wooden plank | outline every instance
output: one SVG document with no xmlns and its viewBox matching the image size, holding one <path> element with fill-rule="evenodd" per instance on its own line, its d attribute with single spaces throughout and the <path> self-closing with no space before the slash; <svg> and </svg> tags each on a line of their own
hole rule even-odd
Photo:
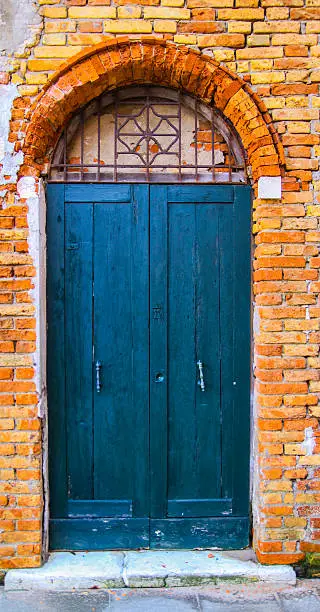
<svg viewBox="0 0 320 612">
<path fill-rule="evenodd" d="M 132 549 L 144 548 L 148 547 L 149 539 L 149 520 L 144 518 L 114 519 L 102 518 L 104 519 L 94 519 L 85 518 L 81 519 L 61 519 L 51 520 L 49 524 L 49 534 L 51 545 L 51 550 L 101 550 Z"/>
<path fill-rule="evenodd" d="M 68 505 L 68 518 L 103 517 L 107 517 L 128 518 L 132 517 L 132 500 L 69 500 Z"/>
<path fill-rule="evenodd" d="M 148 186 L 135 187 L 135 197 L 130 204 L 98 203 L 94 208 L 94 359 L 101 361 L 101 393 L 94 392 L 94 498 L 108 500 L 133 499 L 134 516 L 148 516 L 148 339 Z"/>
<path fill-rule="evenodd" d="M 130 202 L 131 198 L 131 186 L 122 184 L 65 184 L 65 194 L 66 202 L 76 202 L 80 203 L 87 202 Z"/>
<path fill-rule="evenodd" d="M 235 288 L 236 302 L 234 328 L 234 384 L 235 399 L 234 422 L 234 489 L 233 494 L 234 514 L 244 515 L 249 513 L 249 479 L 250 445 L 250 394 L 251 372 L 250 366 L 251 298 L 251 229 L 250 225 L 251 215 L 251 188 L 247 186 L 235 188 L 235 201 L 234 208 L 235 212 L 233 265 L 235 273 Z"/>
<path fill-rule="evenodd" d="M 236 271 L 234 267 L 235 246 L 234 241 L 234 207 L 219 206 L 219 265 L 220 291 L 219 320 L 221 355 L 220 365 L 221 369 L 221 438 L 222 460 L 222 497 L 232 497 L 233 491 L 234 478 L 238 478 L 238 457 L 235 462 L 234 445 L 234 438 L 239 434 L 234 428 L 234 361 L 239 357 L 235 354 L 234 341 L 234 327 L 236 320 L 237 297 L 235 293 L 235 277 Z"/>
<path fill-rule="evenodd" d="M 148 517 L 150 509 L 150 471 L 149 458 L 150 454 L 149 441 L 149 432 L 150 428 L 149 415 L 149 307 L 149 185 L 134 185 L 132 190 L 131 226 L 132 230 L 131 268 L 132 290 L 131 294 L 132 314 L 131 328 L 132 332 L 132 342 L 134 349 L 132 353 L 132 402 L 134 439 L 133 440 L 134 449 L 132 463 L 133 476 L 132 480 L 133 516 L 138 517 Z"/>
<path fill-rule="evenodd" d="M 232 499 L 182 499 L 174 500 L 168 499 L 168 517 L 211 517 L 230 514 L 232 513 Z"/>
<path fill-rule="evenodd" d="M 196 243 L 195 248 L 196 256 L 194 272 L 196 288 L 196 306 L 195 329 L 197 361 L 202 360 L 205 389 L 203 393 L 198 385 L 197 389 L 195 410 L 197 415 L 197 440 L 198 446 L 197 469 L 197 481 L 194 496 L 200 498 L 221 498 L 221 415 L 220 392 L 220 337 L 218 321 L 219 317 L 219 294 L 220 290 L 219 269 L 218 210 L 220 205 L 204 204 L 195 205 L 196 222 Z M 203 201 L 203 188 L 199 186 L 198 203 Z"/>
<path fill-rule="evenodd" d="M 249 519 L 246 517 L 206 518 L 164 519 L 151 519 L 150 524 L 150 547 L 155 549 L 204 548 L 217 548 L 228 550 L 246 548 L 249 544 Z"/>
<path fill-rule="evenodd" d="M 150 476 L 151 488 L 150 517 L 162 517 L 166 516 L 167 494 L 167 344 L 167 235 L 168 231 L 167 222 L 167 187 L 163 185 L 151 186 L 150 187 Z"/>
<path fill-rule="evenodd" d="M 232 204 L 234 197 L 234 187 L 226 185 L 221 186 L 213 185 L 202 185 L 176 184 L 174 185 L 168 185 L 167 190 L 169 203 L 193 203 L 197 202 L 206 203 L 227 203 Z"/>
<path fill-rule="evenodd" d="M 49 456 L 50 514 L 54 517 L 66 517 L 67 509 L 66 423 L 65 400 L 65 350 L 64 327 L 64 184 L 47 185 L 47 317 L 47 373 L 48 395 Z"/>
<path fill-rule="evenodd" d="M 195 408 L 198 391 L 197 380 L 198 376 L 197 367 L 195 323 L 196 319 L 196 290 L 194 273 L 197 266 L 195 248 L 195 205 L 169 204 L 168 209 L 169 226 L 168 247 L 168 378 L 170 382 L 168 389 L 168 497 L 173 499 L 197 497 L 198 462 L 199 450 L 197 433 L 198 415 Z"/>
<path fill-rule="evenodd" d="M 92 294 L 93 272 L 92 268 L 93 228 L 93 204 L 66 204 L 65 213 L 65 234 L 66 238 L 65 267 L 65 344 L 66 358 L 65 365 L 67 425 L 67 438 L 68 494 L 71 499 L 90 499 L 93 495 L 93 443 L 92 430 L 93 426 L 92 365 L 92 319 L 93 313 Z"/>
</svg>

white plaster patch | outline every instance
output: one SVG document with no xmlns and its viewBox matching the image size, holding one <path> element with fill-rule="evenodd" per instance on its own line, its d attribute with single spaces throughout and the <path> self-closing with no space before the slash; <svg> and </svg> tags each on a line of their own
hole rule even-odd
<svg viewBox="0 0 320 612">
<path fill-rule="evenodd" d="M 36 328 L 36 350 L 34 354 L 35 378 L 36 388 L 38 395 L 38 416 L 43 417 L 46 412 L 46 404 L 47 400 L 46 387 L 46 283 L 45 256 L 45 193 L 41 180 L 39 184 L 39 197 L 36 192 L 36 182 L 34 178 L 30 177 L 24 177 L 19 180 L 19 189 L 24 198 L 27 197 L 29 233 L 28 238 L 29 252 L 32 257 L 37 273 L 34 279 L 34 288 L 32 292 L 33 302 L 35 306 Z M 25 195 L 29 193 L 29 198 Z"/>
<path fill-rule="evenodd" d="M 264 176 L 259 178 L 258 183 L 258 198 L 263 199 L 281 199 L 281 176 L 273 177 Z"/>
<path fill-rule="evenodd" d="M 316 444 L 313 428 L 308 426 L 305 430 L 305 438 L 302 444 L 301 445 L 302 447 L 305 451 L 307 456 L 308 456 L 312 455 Z"/>
</svg>

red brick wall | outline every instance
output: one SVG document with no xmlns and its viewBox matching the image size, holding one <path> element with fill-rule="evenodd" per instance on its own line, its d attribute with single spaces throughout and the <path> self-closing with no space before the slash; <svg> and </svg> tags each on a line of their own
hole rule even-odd
<svg viewBox="0 0 320 612">
<path fill-rule="evenodd" d="M 258 177 L 283 174 L 283 198 L 275 201 L 255 199 L 253 207 L 253 229 L 256 245 L 254 261 L 254 364 L 255 368 L 254 433 L 254 545 L 260 560 L 267 563 L 293 563 L 303 558 L 305 551 L 320 551 L 320 512 L 319 345 L 320 341 L 319 270 L 319 199 L 318 156 L 319 152 L 320 0 L 169 0 L 113 1 L 91 0 L 37 1 L 43 20 L 40 35 L 11 61 L 11 71 L 2 74 L 2 82 L 16 84 L 19 93 L 13 102 L 9 138 L 17 154 L 22 150 L 24 157 L 18 176 L 38 176 L 45 167 L 60 130 L 72 111 L 107 88 L 138 82 L 157 82 L 198 94 L 205 102 L 217 105 L 235 125 L 247 152 L 255 191 Z M 32 566 L 40 563 L 42 500 L 40 421 L 34 371 L 36 339 L 36 307 L 33 286 L 38 283 L 39 269 L 32 253 L 27 213 L 32 203 L 17 194 L 16 177 L 6 176 L 0 189 L 0 284 L 0 488 L 1 518 L 0 567 Z M 144 35 L 143 43 L 127 44 Z M 207 60 L 198 52 L 204 50 Z"/>
</svg>

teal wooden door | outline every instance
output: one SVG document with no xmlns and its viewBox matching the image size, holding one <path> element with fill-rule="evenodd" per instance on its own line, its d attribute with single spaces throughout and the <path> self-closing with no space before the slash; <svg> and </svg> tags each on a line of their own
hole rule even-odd
<svg viewBox="0 0 320 612">
<path fill-rule="evenodd" d="M 250 308 L 250 191 L 248 187 L 183 185 L 48 185 L 48 375 L 51 507 L 50 512 L 50 549 L 164 548 L 207 547 L 238 548 L 248 545 L 249 467 Z"/>
</svg>

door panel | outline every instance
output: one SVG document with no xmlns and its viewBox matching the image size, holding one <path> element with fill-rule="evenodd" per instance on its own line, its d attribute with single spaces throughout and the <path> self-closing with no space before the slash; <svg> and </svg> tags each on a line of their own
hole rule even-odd
<svg viewBox="0 0 320 612">
<path fill-rule="evenodd" d="M 63 502 L 51 504 L 51 548 L 104 548 L 139 547 L 148 545 L 149 527 L 148 518 L 148 442 L 149 421 L 148 390 L 148 292 L 148 186 L 139 186 L 129 189 L 124 185 L 122 202 L 119 187 L 112 202 L 112 191 L 106 190 L 104 203 L 99 189 L 83 189 L 81 202 L 78 185 L 73 193 L 69 188 L 63 205 L 54 198 L 56 186 L 51 186 L 53 202 L 59 206 L 48 217 L 48 222 L 59 235 L 59 249 L 65 251 L 64 264 L 60 269 L 61 294 L 51 293 L 51 307 L 49 323 L 50 357 L 48 361 L 49 394 L 56 398 L 55 419 L 49 415 L 50 438 L 55 445 L 51 454 L 53 490 L 63 489 Z M 56 363 L 61 358 L 60 349 L 50 328 L 51 317 L 60 305 L 58 320 L 64 331 L 65 346 L 63 383 L 55 394 Z M 66 423 L 65 446 L 61 446 L 57 433 L 60 414 Z M 59 452 L 67 456 L 60 470 L 61 482 L 57 484 L 55 468 L 59 463 L 57 456 Z M 48 241 L 49 275 L 56 251 L 54 241 Z M 100 365 L 101 390 L 97 390 L 96 363 L 99 359 Z"/>
<path fill-rule="evenodd" d="M 250 190 L 246 187 L 199 185 L 69 185 L 48 186 L 48 372 L 51 500 L 50 543 L 52 549 L 70 549 L 215 547 L 236 548 L 248 545 L 249 428 L 250 244 Z M 205 391 L 199 385 L 199 359 L 203 365 Z M 101 363 L 100 374 L 101 390 L 97 390 L 96 361 Z"/>
</svg>

